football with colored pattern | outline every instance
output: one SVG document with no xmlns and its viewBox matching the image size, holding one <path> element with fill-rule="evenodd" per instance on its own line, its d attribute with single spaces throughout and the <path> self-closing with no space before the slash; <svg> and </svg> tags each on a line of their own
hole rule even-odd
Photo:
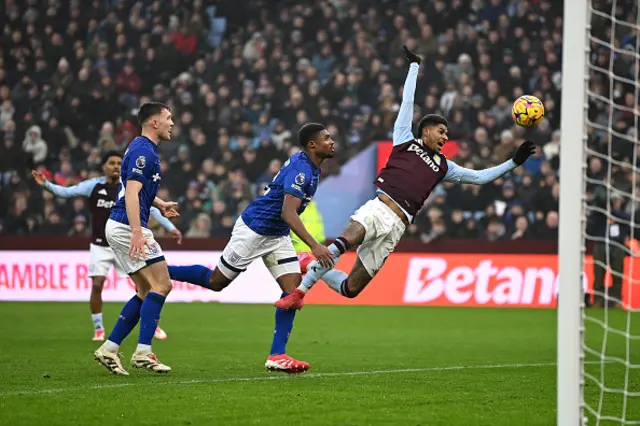
<svg viewBox="0 0 640 426">
<path fill-rule="evenodd" d="M 527 128 L 531 128 L 537 126 L 542 120 L 544 116 L 544 104 L 537 98 L 530 95 L 525 95 L 518 98 L 513 104 L 512 115 L 514 122 L 519 126 Z"/>
</svg>

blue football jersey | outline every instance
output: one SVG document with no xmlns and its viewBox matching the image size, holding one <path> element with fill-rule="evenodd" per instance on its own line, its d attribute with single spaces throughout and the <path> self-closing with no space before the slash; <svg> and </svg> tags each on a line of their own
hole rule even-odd
<svg viewBox="0 0 640 426">
<path fill-rule="evenodd" d="M 302 200 L 297 213 L 301 214 L 312 199 L 317 189 L 321 170 L 313 164 L 306 153 L 300 152 L 290 157 L 283 165 L 268 187 L 264 195 L 253 201 L 246 209 L 241 216 L 247 226 L 260 235 L 275 236 L 284 236 L 290 234 L 290 227 L 281 217 L 282 208 L 285 194 L 290 194 Z"/>
<path fill-rule="evenodd" d="M 116 204 L 112 207 L 110 218 L 123 224 L 129 224 L 125 204 L 125 188 L 129 180 L 133 180 L 141 182 L 143 186 L 139 194 L 141 226 L 147 227 L 151 208 L 159 187 L 161 179 L 161 173 L 160 162 L 157 150 L 157 145 L 144 136 L 138 136 L 132 141 L 124 155 L 121 168 L 121 178 Z"/>
</svg>

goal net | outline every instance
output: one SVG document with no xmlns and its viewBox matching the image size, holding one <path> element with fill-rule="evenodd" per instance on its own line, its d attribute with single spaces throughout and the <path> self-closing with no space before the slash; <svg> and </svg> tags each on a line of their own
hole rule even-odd
<svg viewBox="0 0 640 426">
<path fill-rule="evenodd" d="M 560 282 L 558 316 L 558 425 L 640 425 L 640 282 L 640 252 L 637 241 L 640 237 L 640 155 L 640 10 L 637 0 L 565 0 L 562 95 L 562 137 L 561 160 Z M 580 271 L 584 271 L 587 290 L 579 283 Z"/>
</svg>

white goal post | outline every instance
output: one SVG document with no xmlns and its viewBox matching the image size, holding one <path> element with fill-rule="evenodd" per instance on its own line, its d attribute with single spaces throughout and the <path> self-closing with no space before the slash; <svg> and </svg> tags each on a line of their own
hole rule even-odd
<svg viewBox="0 0 640 426">
<path fill-rule="evenodd" d="M 587 89 L 589 44 L 588 40 L 590 0 L 564 0 L 561 96 L 560 196 L 559 201 L 559 284 L 557 346 L 557 424 L 563 426 L 578 426 L 583 424 L 583 393 L 584 379 L 582 342 L 584 329 L 582 315 L 584 300 L 583 296 L 582 277 L 584 253 L 583 234 L 585 183 L 584 175 L 587 108 Z"/>
<path fill-rule="evenodd" d="M 564 0 L 562 72 L 560 166 L 559 273 L 557 353 L 557 424 L 563 426 L 640 425 L 640 258 L 639 254 L 640 218 L 640 128 L 640 2 L 636 0 Z M 584 271 L 592 287 L 585 299 L 582 283 Z M 586 243 L 593 247 L 593 253 L 585 257 Z M 596 307 L 586 307 L 586 300 L 595 302 Z"/>
</svg>

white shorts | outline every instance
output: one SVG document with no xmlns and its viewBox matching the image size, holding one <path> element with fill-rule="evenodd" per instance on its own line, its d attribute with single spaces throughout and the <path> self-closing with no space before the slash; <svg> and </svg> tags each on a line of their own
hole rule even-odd
<svg viewBox="0 0 640 426">
<path fill-rule="evenodd" d="M 107 276 L 112 266 L 115 268 L 116 272 L 119 277 L 127 277 L 126 273 L 116 258 L 114 253 L 111 247 L 92 244 L 90 244 L 90 260 L 88 277 L 103 277 Z"/>
<path fill-rule="evenodd" d="M 105 235 L 109 244 L 112 249 L 116 259 L 120 263 L 127 274 L 132 274 L 149 265 L 165 260 L 161 247 L 155 240 L 152 231 L 146 228 L 142 228 L 142 233 L 149 243 L 149 247 L 145 248 L 145 258 L 141 260 L 134 260 L 129 256 L 129 252 L 132 232 L 131 227 L 113 220 L 109 219 L 106 224 L 105 229 Z"/>
<path fill-rule="evenodd" d="M 396 215 L 388 206 L 376 198 L 367 202 L 361 207 L 351 216 L 351 220 L 359 223 L 365 228 L 366 232 L 363 242 L 358 249 L 358 256 L 371 277 L 374 277 L 382 267 L 387 258 L 394 250 L 404 233 L 406 227 L 401 218 Z"/>
<path fill-rule="evenodd" d="M 223 252 L 218 264 L 218 268 L 228 279 L 233 280 L 255 260 L 261 258 L 272 275 L 276 279 L 285 274 L 301 272 L 298 259 L 289 235 L 283 236 L 266 236 L 258 234 L 246 225 L 240 216 L 234 226 L 231 237 Z"/>
</svg>

